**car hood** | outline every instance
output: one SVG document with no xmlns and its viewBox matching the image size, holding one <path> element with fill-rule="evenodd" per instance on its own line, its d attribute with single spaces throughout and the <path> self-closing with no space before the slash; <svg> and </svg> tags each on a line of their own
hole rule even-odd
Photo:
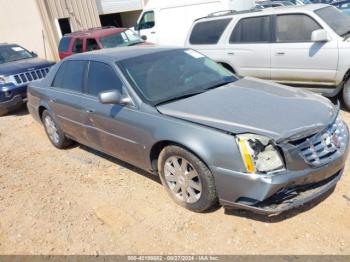
<svg viewBox="0 0 350 262">
<path fill-rule="evenodd" d="M 269 136 L 277 141 L 298 139 L 318 132 L 330 124 L 336 116 L 338 110 L 329 100 L 321 96 L 302 90 L 252 78 L 243 78 L 233 83 L 192 97 L 161 105 L 157 107 L 158 111 L 166 115 L 200 124 L 235 134 L 246 133 L 252 133 Z"/>
<path fill-rule="evenodd" d="M 3 64 L 0 64 L 0 75 L 10 75 L 17 74 L 22 72 L 31 71 L 31 70 L 46 67 L 51 66 L 55 63 L 54 62 L 50 62 L 46 60 L 39 58 L 29 58 L 31 59 L 26 59 L 12 62 Z"/>
</svg>

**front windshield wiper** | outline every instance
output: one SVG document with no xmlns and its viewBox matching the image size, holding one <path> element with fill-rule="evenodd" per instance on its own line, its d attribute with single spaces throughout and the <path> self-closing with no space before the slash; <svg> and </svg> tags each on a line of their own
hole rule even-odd
<svg viewBox="0 0 350 262">
<path fill-rule="evenodd" d="M 161 106 L 159 105 L 165 104 L 176 101 L 190 97 L 206 92 L 203 90 L 201 90 L 199 91 L 188 93 L 187 93 L 177 96 L 170 98 L 164 101 L 160 102 L 154 105 L 159 106 Z"/>
<path fill-rule="evenodd" d="M 205 89 L 206 91 L 209 90 L 218 88 L 226 85 L 236 81 L 236 79 L 232 79 L 230 80 L 224 81 L 216 84 Z"/>
<path fill-rule="evenodd" d="M 343 41 L 346 41 L 350 36 L 350 30 L 341 35 L 343 37 L 344 37 Z"/>
</svg>

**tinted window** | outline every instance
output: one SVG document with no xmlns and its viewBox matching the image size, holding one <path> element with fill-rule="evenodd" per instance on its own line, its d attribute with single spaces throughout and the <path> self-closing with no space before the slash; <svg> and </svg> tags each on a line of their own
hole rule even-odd
<svg viewBox="0 0 350 262">
<path fill-rule="evenodd" d="M 122 87 L 123 85 L 121 81 L 118 77 L 113 69 L 108 65 L 103 63 L 97 62 L 91 62 L 90 65 L 88 79 L 88 93 L 95 96 L 98 96 L 98 94 L 104 91 L 118 89 L 116 90 L 122 91 Z"/>
<path fill-rule="evenodd" d="M 347 34 L 350 29 L 350 19 L 349 15 L 346 14 L 334 7 L 325 7 L 327 8 L 323 8 L 316 11 L 314 12 L 317 14 L 335 31 L 338 35 L 343 36 Z"/>
<path fill-rule="evenodd" d="M 60 67 L 56 73 L 54 80 L 52 84 L 53 87 L 61 87 L 62 85 L 63 78 L 65 73 L 67 62 L 63 62 L 65 63 L 62 63 Z"/>
<path fill-rule="evenodd" d="M 321 28 L 317 22 L 310 17 L 306 15 L 300 14 L 293 15 L 283 15 L 277 16 L 276 31 L 276 42 L 310 42 L 311 38 L 312 32 Z"/>
<path fill-rule="evenodd" d="M 75 40 L 73 47 L 73 52 L 75 53 L 79 53 L 83 52 L 83 40 L 78 38 L 78 39 Z"/>
<path fill-rule="evenodd" d="M 206 44 L 216 44 L 219 40 L 222 34 L 231 20 L 232 19 L 222 19 L 218 20 L 215 20 L 197 23 L 194 27 L 191 34 L 190 39 L 190 43 L 193 44 L 199 44 L 197 45 Z"/>
<path fill-rule="evenodd" d="M 153 11 L 148 11 L 150 12 L 145 12 L 143 16 L 140 21 L 138 28 L 139 30 L 144 29 L 149 29 L 154 27 L 155 26 L 155 22 L 154 13 Z"/>
<path fill-rule="evenodd" d="M 62 64 L 57 72 L 54 80 L 52 86 L 57 87 L 69 90 L 78 92 L 82 92 L 83 84 L 84 71 L 85 67 L 85 62 L 83 61 L 67 61 Z"/>
<path fill-rule="evenodd" d="M 68 51 L 71 39 L 70 37 L 63 37 L 60 42 L 59 47 L 59 52 L 64 52 Z"/>
<path fill-rule="evenodd" d="M 230 43 L 253 43 L 270 42 L 270 16 L 263 16 L 261 17 L 255 17 L 243 19 L 239 21 L 230 37 Z"/>
<path fill-rule="evenodd" d="M 93 39 L 87 39 L 86 43 L 86 47 L 87 51 L 99 50 L 100 49 L 96 40 L 92 38 Z"/>
</svg>

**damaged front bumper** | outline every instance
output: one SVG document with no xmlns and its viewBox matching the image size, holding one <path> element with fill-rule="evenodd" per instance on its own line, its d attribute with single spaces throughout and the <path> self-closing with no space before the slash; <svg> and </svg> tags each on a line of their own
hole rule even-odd
<svg viewBox="0 0 350 262">
<path fill-rule="evenodd" d="M 345 142 L 343 147 L 335 154 L 330 157 L 327 163 L 318 166 L 305 164 L 302 168 L 298 169 L 293 166 L 293 170 L 289 169 L 276 174 L 264 175 L 242 173 L 217 167 L 211 167 L 215 180 L 220 202 L 224 206 L 239 209 L 250 210 L 254 212 L 269 215 L 275 215 L 283 212 L 303 205 L 317 199 L 333 189 L 342 176 L 345 164 L 349 151 L 349 133 L 346 127 L 345 134 Z M 290 154 L 292 158 L 296 158 L 296 153 Z"/>
</svg>

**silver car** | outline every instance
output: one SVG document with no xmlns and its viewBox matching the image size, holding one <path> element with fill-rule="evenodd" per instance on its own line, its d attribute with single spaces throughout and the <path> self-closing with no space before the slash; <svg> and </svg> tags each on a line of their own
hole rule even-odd
<svg viewBox="0 0 350 262">
<path fill-rule="evenodd" d="M 73 140 L 106 153 L 159 176 L 164 186 L 176 203 L 193 211 L 201 212 L 209 209 L 219 201 L 222 205 L 267 214 L 276 214 L 311 201 L 333 189 L 342 175 L 348 150 L 348 129 L 339 116 L 339 108 L 323 97 L 266 81 L 249 78 L 238 78 L 228 70 L 199 53 L 190 49 L 181 49 L 145 46 L 114 49 L 76 55 L 64 60 L 53 67 L 45 80 L 31 85 L 28 91 L 28 108 L 33 117 L 42 123 L 50 140 L 54 146 L 61 149 L 67 147 Z"/>
</svg>

